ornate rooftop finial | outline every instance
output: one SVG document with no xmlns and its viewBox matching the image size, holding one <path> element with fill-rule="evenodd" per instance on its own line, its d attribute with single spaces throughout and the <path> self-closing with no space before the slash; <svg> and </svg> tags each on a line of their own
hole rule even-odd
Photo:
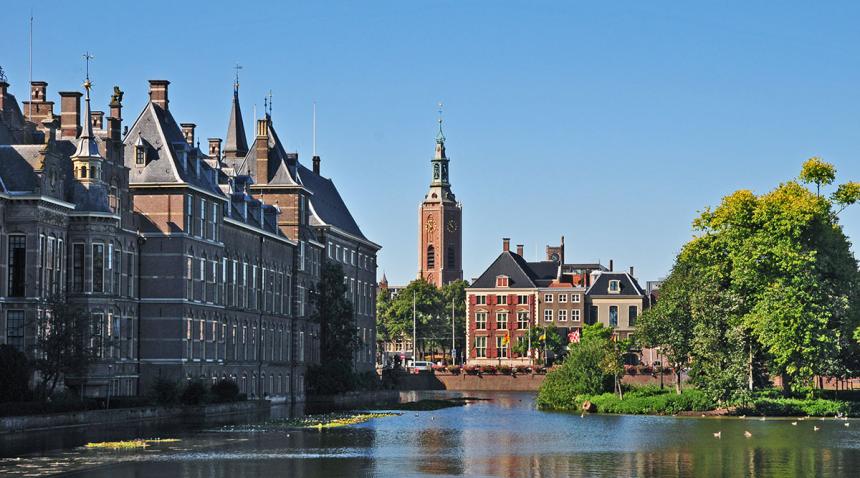
<svg viewBox="0 0 860 478">
<path fill-rule="evenodd" d="M 92 84 L 89 77 L 89 64 L 92 59 L 94 59 L 93 55 L 89 54 L 89 52 L 85 52 L 82 56 L 85 60 L 86 66 L 86 74 L 85 81 L 83 85 L 86 88 L 88 92 Z"/>
<path fill-rule="evenodd" d="M 114 86 L 113 89 L 113 93 L 111 97 L 111 103 L 121 103 L 124 93 L 119 87 L 120 86 Z"/>
<path fill-rule="evenodd" d="M 443 102 L 438 102 L 439 111 L 438 109 L 439 116 L 438 120 L 439 128 L 436 138 L 437 143 L 442 144 L 446 139 L 443 133 L 442 129 L 443 117 L 442 119 L 443 109 Z"/>
<path fill-rule="evenodd" d="M 239 82 L 239 72 L 243 67 L 237 63 L 236 64 L 233 68 L 235 71 L 234 90 L 234 94 L 238 94 Z"/>
<path fill-rule="evenodd" d="M 5 82 L 7 81 L 7 77 L 1 65 L 0 67 L 0 82 Z"/>
</svg>

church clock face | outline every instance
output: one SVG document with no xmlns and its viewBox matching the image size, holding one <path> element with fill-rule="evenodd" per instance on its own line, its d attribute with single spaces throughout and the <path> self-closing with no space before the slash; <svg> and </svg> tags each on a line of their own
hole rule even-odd
<svg viewBox="0 0 860 478">
<path fill-rule="evenodd" d="M 435 220 L 433 216 L 429 216 L 426 221 L 425 224 L 425 228 L 428 233 L 433 233 L 436 229 L 436 224 Z"/>
<path fill-rule="evenodd" d="M 456 232 L 458 228 L 456 221 L 452 220 L 447 221 L 447 230 L 450 232 Z"/>
</svg>

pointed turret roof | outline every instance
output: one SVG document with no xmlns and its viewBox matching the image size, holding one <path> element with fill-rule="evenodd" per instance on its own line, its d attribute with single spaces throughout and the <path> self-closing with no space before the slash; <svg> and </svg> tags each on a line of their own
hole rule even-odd
<svg viewBox="0 0 860 478">
<path fill-rule="evenodd" d="M 239 102 L 238 91 L 239 84 L 237 80 L 234 84 L 233 98 L 226 139 L 224 149 L 223 149 L 225 157 L 236 158 L 244 157 L 248 152 L 248 145 Z"/>
<path fill-rule="evenodd" d="M 96 158 L 100 157 L 99 149 L 92 129 L 92 124 L 90 102 L 90 92 L 91 84 L 88 78 L 84 84 L 86 91 L 84 116 L 82 133 L 77 144 L 76 150 L 72 156 L 74 158 Z"/>
</svg>

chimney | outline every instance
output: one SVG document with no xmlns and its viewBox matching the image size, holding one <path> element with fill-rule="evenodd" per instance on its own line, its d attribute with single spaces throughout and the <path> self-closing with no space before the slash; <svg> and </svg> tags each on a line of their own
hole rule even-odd
<svg viewBox="0 0 860 478">
<path fill-rule="evenodd" d="M 0 111 L 2 111 L 5 107 L 5 98 L 9 84 L 5 81 L 0 80 Z"/>
<path fill-rule="evenodd" d="M 31 84 L 31 100 L 22 102 L 23 108 L 23 114 L 27 120 L 35 124 L 38 129 L 45 131 L 42 122 L 45 119 L 53 119 L 53 102 L 45 101 L 47 93 L 47 82 L 41 81 L 33 81 Z M 0 109 L 2 109 L 2 95 L 0 95 Z"/>
<path fill-rule="evenodd" d="M 71 138 L 77 138 L 81 133 L 80 117 L 81 107 L 80 102 L 82 94 L 76 91 L 67 91 L 65 92 L 59 92 L 61 99 L 60 133 L 62 137 Z"/>
<path fill-rule="evenodd" d="M 321 160 L 319 156 L 315 155 L 312 158 L 313 168 L 313 172 L 318 175 L 320 174 L 320 166 Z"/>
<path fill-rule="evenodd" d="M 268 126 L 267 119 L 258 119 L 256 122 L 256 137 L 255 146 L 256 152 L 256 161 L 255 182 L 258 184 L 268 184 Z"/>
<path fill-rule="evenodd" d="M 510 248 L 510 238 L 503 238 L 503 251 L 505 252 L 509 252 Z"/>
<path fill-rule="evenodd" d="M 47 94 L 47 82 L 41 81 L 31 81 L 31 96 L 30 100 L 35 103 L 40 102 L 45 102 Z"/>
<path fill-rule="evenodd" d="M 632 277 L 634 277 L 634 267 L 632 266 L 630 266 L 629 271 L 629 275 Z"/>
<path fill-rule="evenodd" d="M 521 256 L 521 258 L 524 254 L 524 246 L 523 244 L 519 244 L 516 246 L 517 250 L 517 255 Z"/>
<path fill-rule="evenodd" d="M 195 143 L 195 132 L 196 124 L 192 123 L 181 123 L 181 127 L 183 135 L 187 143 L 194 149 Z"/>
<path fill-rule="evenodd" d="M 46 145 L 55 138 L 55 134 L 57 127 L 57 123 L 55 119 L 51 118 L 47 118 L 41 121 L 41 128 L 44 132 L 44 141 Z"/>
<path fill-rule="evenodd" d="M 611 258 L 609 261 L 609 271 L 612 272 L 614 268 L 614 262 Z"/>
<path fill-rule="evenodd" d="M 110 109 L 110 115 L 108 118 L 108 136 L 112 145 L 113 154 L 121 163 L 122 159 L 122 137 L 121 133 L 122 125 L 122 104 L 121 104 L 123 93 L 118 86 L 114 86 L 114 92 L 111 96 Z"/>
<path fill-rule="evenodd" d="M 168 95 L 168 87 L 170 83 L 168 80 L 149 80 L 150 87 L 149 90 L 150 101 L 156 105 L 167 111 L 169 102 Z"/>
<path fill-rule="evenodd" d="M 561 236 L 560 247 L 560 264 L 564 265 L 565 261 L 565 243 L 564 236 Z"/>
<path fill-rule="evenodd" d="M 100 111 L 91 111 L 91 117 L 92 125 L 93 129 L 101 130 L 103 127 L 104 112 Z"/>
<path fill-rule="evenodd" d="M 208 140 L 209 146 L 208 155 L 212 158 L 216 160 L 220 161 L 221 157 L 221 150 L 222 138 L 209 138 Z"/>
</svg>

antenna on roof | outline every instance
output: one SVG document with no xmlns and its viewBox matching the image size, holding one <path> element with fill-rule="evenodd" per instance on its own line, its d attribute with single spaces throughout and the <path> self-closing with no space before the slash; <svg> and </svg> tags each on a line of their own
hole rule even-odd
<svg viewBox="0 0 860 478">
<path fill-rule="evenodd" d="M 317 156 L 316 149 L 316 103 L 314 100 L 313 105 L 313 109 L 312 132 L 312 142 L 313 156 Z"/>
<path fill-rule="evenodd" d="M 33 75 L 32 74 L 32 67 L 33 63 L 32 58 L 33 34 L 33 18 L 32 7 L 31 9 L 29 21 L 29 76 L 30 88 L 32 88 Z M 32 121 L 32 108 L 28 108 L 28 121 Z"/>
<path fill-rule="evenodd" d="M 272 112 L 272 102 L 273 104 L 272 97 L 272 91 L 270 88 L 268 95 L 268 115 L 271 116 Z"/>
</svg>

